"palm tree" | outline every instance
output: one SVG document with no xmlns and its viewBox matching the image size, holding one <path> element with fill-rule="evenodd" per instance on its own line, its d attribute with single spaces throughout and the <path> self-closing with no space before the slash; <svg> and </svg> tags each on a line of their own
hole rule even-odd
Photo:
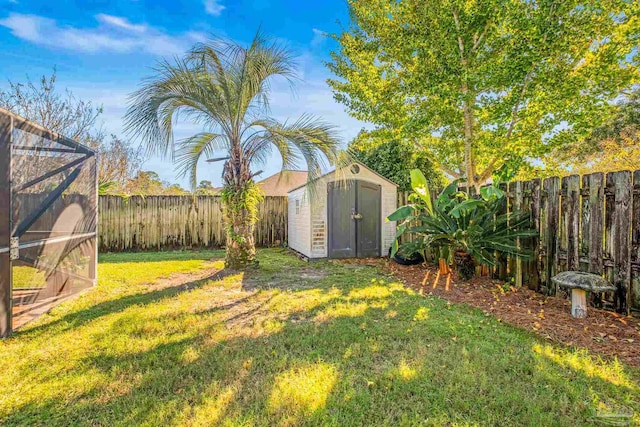
<svg viewBox="0 0 640 427">
<path fill-rule="evenodd" d="M 267 40 L 259 32 L 248 46 L 225 40 L 218 39 L 197 45 L 182 58 L 170 63 L 162 60 L 156 68 L 158 75 L 145 81 L 140 89 L 131 95 L 124 125 L 130 134 L 140 137 L 151 154 L 169 155 L 174 159 L 181 174 L 190 177 L 192 188 L 196 187 L 196 170 L 200 160 L 206 158 L 210 161 L 224 161 L 222 195 L 227 240 L 226 263 L 227 268 L 240 269 L 257 263 L 253 233 L 257 209 L 263 194 L 254 182 L 252 168 L 265 161 L 274 148 L 282 158 L 283 169 L 295 168 L 301 162 L 306 163 L 310 182 L 318 177 L 326 162 L 335 165 L 339 155 L 339 141 L 334 127 L 307 114 L 292 122 L 280 122 L 269 116 L 269 97 L 271 84 L 275 77 L 282 77 L 292 84 L 296 79 L 294 56 L 290 50 L 276 42 Z M 202 126 L 206 130 L 184 139 L 174 142 L 173 125 L 178 114 Z M 222 151 L 224 156 L 216 158 L 208 158 Z"/>
</svg>

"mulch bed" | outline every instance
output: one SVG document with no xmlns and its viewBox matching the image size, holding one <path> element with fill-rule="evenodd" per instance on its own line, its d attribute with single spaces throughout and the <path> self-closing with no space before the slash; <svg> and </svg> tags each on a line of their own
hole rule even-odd
<svg viewBox="0 0 640 427">
<path fill-rule="evenodd" d="M 613 312 L 589 307 L 587 318 L 581 319 L 573 318 L 570 313 L 571 303 L 567 298 L 546 296 L 526 288 L 505 287 L 504 282 L 486 277 L 475 278 L 470 281 L 463 281 L 456 278 L 455 273 L 445 276 L 438 276 L 436 268 L 422 266 L 403 266 L 391 261 L 369 260 L 363 263 L 382 265 L 385 270 L 424 295 L 432 294 L 456 303 L 465 303 L 493 315 L 502 321 L 530 330 L 549 340 L 570 346 L 586 348 L 592 352 L 608 358 L 617 357 L 631 366 L 640 367 L 640 318 L 627 316 Z"/>
</svg>

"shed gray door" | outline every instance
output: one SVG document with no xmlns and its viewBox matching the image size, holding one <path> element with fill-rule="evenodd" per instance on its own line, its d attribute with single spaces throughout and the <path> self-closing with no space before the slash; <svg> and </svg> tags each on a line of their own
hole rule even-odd
<svg viewBox="0 0 640 427">
<path fill-rule="evenodd" d="M 373 257 L 380 256 L 380 218 L 381 186 L 363 181 L 358 181 L 357 190 L 356 189 L 357 201 L 356 206 L 359 218 L 356 222 L 357 229 L 356 233 L 357 237 L 357 257 Z"/>
<path fill-rule="evenodd" d="M 380 204 L 381 186 L 365 182 L 351 180 L 346 183 L 328 183 L 328 240 L 329 246 L 328 257 L 333 258 L 366 257 L 380 256 Z"/>
<path fill-rule="evenodd" d="M 356 256 L 356 224 L 352 217 L 356 212 L 356 182 L 351 180 L 346 183 L 336 183 L 332 182 L 328 184 L 328 197 L 327 201 L 328 207 L 329 254 L 329 258 L 347 258 Z"/>
</svg>

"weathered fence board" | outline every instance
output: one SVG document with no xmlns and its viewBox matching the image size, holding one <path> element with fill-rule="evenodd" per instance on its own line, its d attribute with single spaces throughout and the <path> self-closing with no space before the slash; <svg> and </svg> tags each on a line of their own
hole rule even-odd
<svg viewBox="0 0 640 427">
<path fill-rule="evenodd" d="M 543 182 L 543 204 L 541 212 L 542 218 L 540 233 L 540 242 L 542 263 L 541 276 L 541 282 L 547 292 L 555 293 L 555 289 L 550 279 L 557 273 L 558 263 L 557 248 L 558 250 L 559 213 L 560 179 L 556 177 L 546 178 Z"/>
<path fill-rule="evenodd" d="M 516 211 L 525 211 L 524 194 L 523 182 L 518 181 L 509 184 L 508 189 L 513 198 L 512 201 L 511 208 Z M 523 261 L 522 259 L 515 259 L 513 266 L 514 284 L 519 287 L 522 286 L 524 280 Z M 522 248 L 524 243 L 521 239 L 517 239 L 517 244 L 518 248 Z"/>
<path fill-rule="evenodd" d="M 540 235 L 541 221 L 541 179 L 535 179 L 525 183 L 525 189 L 529 188 L 530 203 L 529 201 L 531 225 Z M 529 288 L 538 291 L 540 284 L 539 247 L 538 240 L 534 238 L 531 238 L 527 247 L 532 251 L 532 256 L 528 263 L 528 275 L 525 282 Z"/>
<path fill-rule="evenodd" d="M 588 272 L 599 274 L 603 274 L 603 228 L 604 206 L 604 174 L 600 173 L 591 174 L 583 176 L 582 181 L 582 205 L 581 240 L 580 255 L 587 265 L 584 269 Z"/>
<path fill-rule="evenodd" d="M 148 196 L 144 197 L 136 196 L 125 198 L 114 196 L 101 196 L 99 202 L 99 243 L 101 251 L 120 251 L 163 250 L 175 248 L 183 248 L 222 247 L 225 243 L 225 231 L 223 223 L 222 206 L 219 196 Z M 287 197 L 266 197 L 259 207 L 258 218 L 254 234 L 257 246 L 274 246 L 287 242 Z"/>
<path fill-rule="evenodd" d="M 506 280 L 508 275 L 508 258 L 501 258 L 498 262 L 494 270 L 494 276 L 502 280 Z M 508 212 L 509 207 L 509 203 L 506 197 L 504 203 L 500 208 L 498 212 L 500 214 Z M 500 183 L 498 186 L 501 190 L 506 192 L 508 188 L 507 183 Z"/>
<path fill-rule="evenodd" d="M 562 243 L 560 251 L 566 253 L 565 257 L 566 261 L 562 269 L 569 270 L 580 270 L 579 251 L 580 199 L 580 178 L 577 174 L 566 177 L 562 178 L 562 224 L 561 229 Z"/>
<path fill-rule="evenodd" d="M 633 189 L 632 212 L 631 255 L 631 277 L 630 307 L 635 308 L 640 308 L 640 171 L 635 171 L 633 175 L 633 180 L 634 184 Z"/>
<path fill-rule="evenodd" d="M 607 189 L 610 194 L 610 202 L 607 207 L 607 223 L 611 225 L 605 232 L 606 240 L 607 256 L 612 262 L 612 269 L 610 276 L 613 283 L 618 288 L 614 300 L 616 307 L 620 310 L 627 310 L 630 294 L 631 253 L 630 248 L 631 243 L 630 239 L 632 178 L 631 172 L 623 171 L 607 174 Z"/>
</svg>

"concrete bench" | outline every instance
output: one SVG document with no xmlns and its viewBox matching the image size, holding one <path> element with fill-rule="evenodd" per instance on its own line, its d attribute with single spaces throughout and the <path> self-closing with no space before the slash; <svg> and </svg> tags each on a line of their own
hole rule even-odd
<svg viewBox="0 0 640 427">
<path fill-rule="evenodd" d="M 615 291 L 616 287 L 610 284 L 607 280 L 600 276 L 595 274 L 577 271 L 567 271 L 558 274 L 551 279 L 552 282 L 562 288 L 571 289 L 572 311 L 572 316 L 578 318 L 585 318 L 587 315 L 587 305 L 586 292 L 604 292 Z"/>
</svg>

